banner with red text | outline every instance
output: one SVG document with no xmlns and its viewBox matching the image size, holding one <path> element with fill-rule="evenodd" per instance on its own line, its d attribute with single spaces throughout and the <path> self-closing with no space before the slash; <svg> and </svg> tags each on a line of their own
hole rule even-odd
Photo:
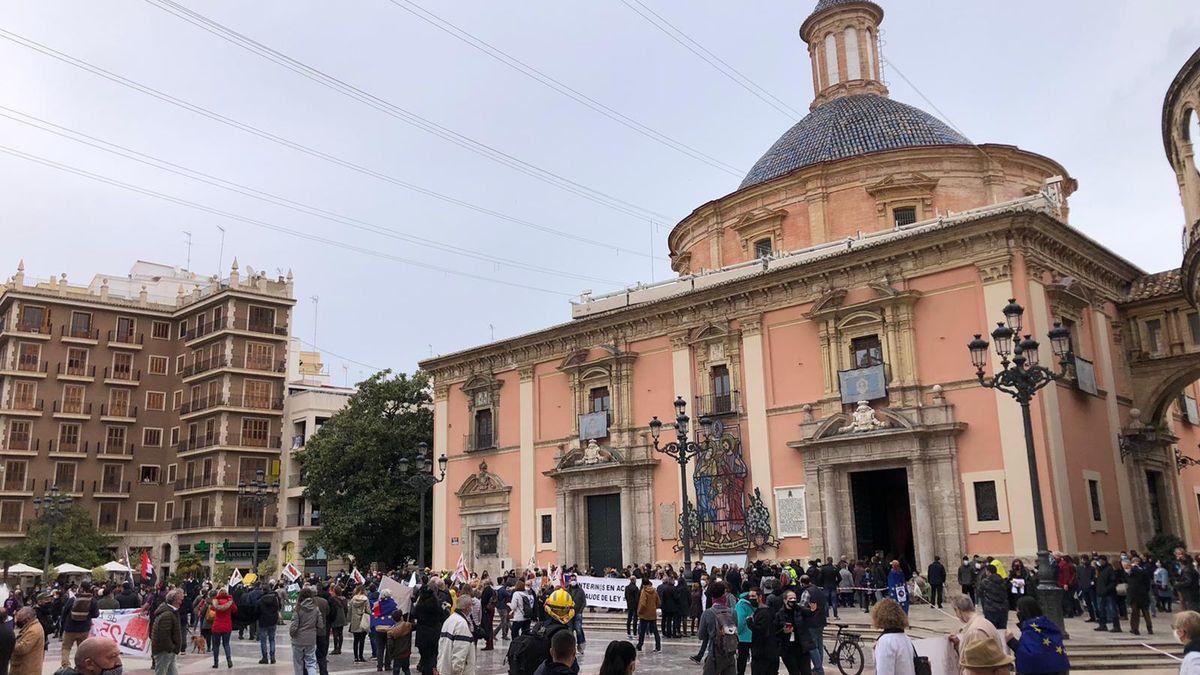
<svg viewBox="0 0 1200 675">
<path fill-rule="evenodd" d="M 141 609 L 120 609 L 118 610 L 100 610 L 98 618 L 93 619 L 90 635 L 109 638 L 118 644 L 121 654 L 148 657 L 150 653 L 150 622 L 148 611 Z"/>
</svg>

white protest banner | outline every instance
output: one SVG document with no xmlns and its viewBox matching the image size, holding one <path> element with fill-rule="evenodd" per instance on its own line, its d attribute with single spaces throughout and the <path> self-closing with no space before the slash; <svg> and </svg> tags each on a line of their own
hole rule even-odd
<svg viewBox="0 0 1200 675">
<path fill-rule="evenodd" d="M 950 642 L 944 637 L 936 637 L 913 640 L 913 645 L 918 655 L 928 657 L 931 668 L 930 672 L 934 675 L 958 675 L 960 671 L 958 655 Z"/>
<path fill-rule="evenodd" d="M 626 609 L 626 605 L 624 592 L 629 583 L 628 578 L 605 578 L 581 576 L 577 576 L 578 583 L 584 591 L 589 606 L 605 608 Z M 652 584 L 656 588 L 660 585 L 661 581 L 653 580 Z M 640 579 L 638 585 L 639 591 L 641 584 Z"/>
<path fill-rule="evenodd" d="M 93 620 L 90 635 L 108 638 L 117 643 L 121 654 L 148 657 L 150 650 L 150 622 L 147 611 L 140 609 L 123 609 L 121 610 L 101 610 L 98 618 Z"/>
<path fill-rule="evenodd" d="M 411 612 L 411 605 L 413 588 L 404 583 L 397 581 L 390 576 L 384 575 L 381 580 L 379 586 L 379 591 L 390 590 L 398 609 L 406 613 Z"/>
</svg>

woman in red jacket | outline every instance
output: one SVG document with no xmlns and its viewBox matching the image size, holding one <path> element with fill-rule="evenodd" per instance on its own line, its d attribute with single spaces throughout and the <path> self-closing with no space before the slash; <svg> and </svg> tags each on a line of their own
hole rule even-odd
<svg viewBox="0 0 1200 675">
<path fill-rule="evenodd" d="M 210 604 L 208 610 L 212 619 L 212 650 L 214 659 L 213 668 L 219 668 L 219 646 L 223 644 L 228 668 L 232 668 L 230 637 L 233 627 L 233 614 L 237 611 L 237 607 L 226 589 L 222 588 Z"/>
</svg>

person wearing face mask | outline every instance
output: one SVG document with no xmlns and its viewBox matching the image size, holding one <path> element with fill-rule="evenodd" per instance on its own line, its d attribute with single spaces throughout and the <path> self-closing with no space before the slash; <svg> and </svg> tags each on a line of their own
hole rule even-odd
<svg viewBox="0 0 1200 675">
<path fill-rule="evenodd" d="M 41 675 L 43 668 L 45 637 L 44 629 L 37 617 L 36 609 L 30 607 L 23 607 L 17 611 L 14 621 L 18 633 L 9 665 L 9 675 Z"/>
<path fill-rule="evenodd" d="M 579 585 L 578 575 L 572 575 L 570 581 L 569 593 L 574 604 L 575 610 L 575 615 L 570 624 L 576 638 L 576 649 L 579 655 L 584 654 L 586 641 L 586 637 L 583 625 L 583 612 L 587 606 L 587 600 L 585 590 Z"/>
<path fill-rule="evenodd" d="M 805 612 L 810 613 L 815 610 L 813 606 L 803 607 L 795 590 L 788 590 L 784 595 L 784 606 L 780 611 L 779 615 L 783 628 L 781 639 L 782 660 L 790 675 L 808 675 L 812 674 L 811 653 L 815 646 L 811 632 L 805 625 Z"/>
<path fill-rule="evenodd" d="M 1179 571 L 1174 587 L 1179 595 L 1181 603 L 1181 609 L 1195 611 L 1200 603 L 1200 576 L 1191 557 L 1185 554 L 1181 554 L 1178 559 Z"/>
<path fill-rule="evenodd" d="M 745 675 L 746 667 L 750 659 L 753 637 L 748 622 L 757 608 L 759 601 L 759 590 L 747 582 L 745 590 L 741 595 L 735 606 L 735 612 L 737 620 L 739 644 L 736 665 L 738 675 Z"/>
<path fill-rule="evenodd" d="M 56 675 L 123 675 L 123 666 L 118 646 L 116 642 L 108 638 L 95 636 L 87 638 L 78 644 L 74 660 L 74 668 L 66 667 L 56 671 Z"/>
<path fill-rule="evenodd" d="M 975 587 L 975 580 L 976 576 L 975 569 L 969 557 L 963 556 L 961 565 L 958 571 L 958 581 L 962 590 L 962 594 L 970 598 L 973 604 L 976 602 Z"/>
<path fill-rule="evenodd" d="M 183 603 L 184 594 L 182 589 L 175 588 L 168 593 L 164 602 L 155 610 L 151 630 L 151 654 L 155 675 L 178 675 L 176 659 L 183 646 L 182 626 L 178 612 Z"/>
<path fill-rule="evenodd" d="M 1200 614 L 1195 611 L 1188 610 L 1177 613 L 1173 619 L 1172 628 L 1178 642 L 1184 645 L 1184 657 L 1179 671 L 1180 675 L 1200 675 Z"/>
</svg>

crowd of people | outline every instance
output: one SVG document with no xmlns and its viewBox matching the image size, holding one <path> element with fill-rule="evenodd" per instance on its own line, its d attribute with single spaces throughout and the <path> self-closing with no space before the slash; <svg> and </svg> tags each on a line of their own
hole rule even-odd
<svg viewBox="0 0 1200 675">
<path fill-rule="evenodd" d="M 150 650 L 156 675 L 177 675 L 177 659 L 188 648 L 211 655 L 213 668 L 233 669 L 232 639 L 257 641 L 263 665 L 276 663 L 276 636 L 286 611 L 295 675 L 327 675 L 329 658 L 342 655 L 347 632 L 352 663 L 373 663 L 377 672 L 410 675 L 411 661 L 421 675 L 475 675 L 478 655 L 506 641 L 509 675 L 557 675 L 579 672 L 578 657 L 588 648 L 584 620 L 590 607 L 578 575 L 624 578 L 626 640 L 608 642 L 600 671 L 604 675 L 631 674 L 650 637 L 657 652 L 663 640 L 696 639 L 699 648 L 689 657 L 709 675 L 776 675 L 782 665 L 789 675 L 823 673 L 828 654 L 822 640 L 826 625 L 851 608 L 867 612 L 879 635 L 873 646 L 876 673 L 917 674 L 922 664 L 907 634 L 910 605 L 920 601 L 959 619 L 960 629 L 948 637 L 963 673 L 1057 673 L 1071 670 L 1060 630 L 1035 599 L 1037 568 L 1022 561 L 965 555 L 955 572 L 936 559 L 922 573 L 880 554 L 861 560 L 756 561 L 746 566 L 676 568 L 670 564 L 628 566 L 621 570 L 531 569 L 492 580 L 487 573 L 466 576 L 407 569 L 364 577 L 343 572 L 332 578 L 299 580 L 296 586 L 277 580 L 227 586 L 190 578 L 177 586 L 131 583 L 62 583 L 24 595 L 16 589 L 0 607 L 0 674 L 40 674 L 50 638 L 61 639 L 61 675 L 120 675 L 120 656 L 109 640 L 89 637 L 93 621 L 106 609 L 144 609 L 150 618 Z M 1180 604 L 1170 629 L 1186 649 L 1182 673 L 1200 673 L 1200 575 L 1192 558 L 1179 549 L 1172 560 L 1154 560 L 1135 551 L 1106 555 L 1053 555 L 1054 579 L 1062 590 L 1065 616 L 1084 616 L 1099 631 L 1119 631 L 1124 618 L 1134 634 L 1153 633 L 1152 619 Z M 961 592 L 946 600 L 947 584 L 956 578 Z M 416 578 L 415 589 L 398 583 Z M 394 597 L 392 588 L 404 588 L 403 597 Z"/>
</svg>

